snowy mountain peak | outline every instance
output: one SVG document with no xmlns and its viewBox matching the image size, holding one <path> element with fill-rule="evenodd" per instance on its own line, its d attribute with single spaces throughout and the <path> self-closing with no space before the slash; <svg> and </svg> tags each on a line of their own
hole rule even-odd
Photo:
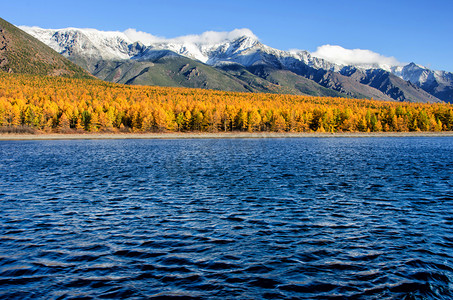
<svg viewBox="0 0 453 300">
<path fill-rule="evenodd" d="M 407 68 L 406 69 L 418 70 L 420 69 L 427 70 L 429 69 L 421 65 L 417 64 L 413 62 L 412 62 L 403 67 Z"/>
</svg>

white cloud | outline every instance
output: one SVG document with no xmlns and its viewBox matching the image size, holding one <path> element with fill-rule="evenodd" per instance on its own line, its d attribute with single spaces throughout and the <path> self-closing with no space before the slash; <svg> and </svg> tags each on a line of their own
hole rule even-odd
<svg viewBox="0 0 453 300">
<path fill-rule="evenodd" d="M 319 46 L 316 51 L 310 54 L 316 57 L 321 58 L 334 63 L 346 65 L 379 65 L 398 66 L 403 64 L 394 57 L 387 57 L 375 52 L 369 50 L 357 49 L 346 49 L 340 46 L 336 45 L 328 45 Z"/>
<path fill-rule="evenodd" d="M 135 42 L 139 41 L 143 44 L 148 45 L 159 42 L 165 41 L 165 38 L 158 37 L 148 33 L 142 31 L 138 31 L 135 29 L 130 29 L 132 28 L 128 29 L 123 32 L 131 41 Z"/>
<path fill-rule="evenodd" d="M 222 32 L 208 31 L 203 33 L 199 35 L 187 35 L 169 39 L 155 36 L 145 32 L 139 31 L 135 29 L 128 29 L 123 32 L 132 42 L 139 41 L 145 45 L 149 45 L 157 43 L 170 42 L 178 44 L 190 43 L 193 44 L 217 44 L 226 41 L 235 39 L 244 36 L 252 37 L 253 38 L 258 39 L 253 33 L 250 29 L 244 28 L 242 29 L 236 29 L 232 31 L 228 32 Z"/>
</svg>

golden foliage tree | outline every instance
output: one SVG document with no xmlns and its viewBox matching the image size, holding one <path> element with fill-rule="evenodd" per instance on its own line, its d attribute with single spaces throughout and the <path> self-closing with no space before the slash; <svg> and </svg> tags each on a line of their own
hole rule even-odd
<svg viewBox="0 0 453 300">
<path fill-rule="evenodd" d="M 226 92 L 197 89 L 132 86 L 121 85 L 94 80 L 87 80 L 0 73 L 0 126 L 26 126 L 47 131 L 114 131 L 153 132 L 176 131 L 241 131 L 336 132 L 425 131 L 453 131 L 453 108 L 451 104 L 431 104 L 409 103 L 330 97 L 320 97 Z"/>
</svg>

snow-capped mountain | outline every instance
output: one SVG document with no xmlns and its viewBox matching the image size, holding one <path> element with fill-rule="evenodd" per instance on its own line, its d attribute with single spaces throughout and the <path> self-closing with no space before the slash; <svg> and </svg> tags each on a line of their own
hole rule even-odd
<svg viewBox="0 0 453 300">
<path fill-rule="evenodd" d="M 263 78 L 272 70 L 284 70 L 312 80 L 325 87 L 353 97 L 377 97 L 384 100 L 391 99 L 403 101 L 438 101 L 437 97 L 445 101 L 453 102 L 453 73 L 431 70 L 413 63 L 403 66 L 390 60 L 380 60 L 384 63 L 363 62 L 354 62 L 354 52 L 349 65 L 341 61 L 335 63 L 303 50 L 282 51 L 265 45 L 248 29 L 241 29 L 230 32 L 207 32 L 202 34 L 169 39 L 159 38 L 146 33 L 129 30 L 124 32 L 102 31 L 91 29 L 68 28 L 56 30 L 22 26 L 20 28 L 93 73 L 98 69 L 101 61 L 122 61 L 127 60 L 140 62 L 151 61 L 162 57 L 162 53 L 178 55 L 192 59 L 216 68 L 225 70 L 225 66 L 234 64 L 244 67 L 249 71 Z M 371 70 L 382 70 L 379 76 L 379 82 L 368 77 L 378 74 Z M 355 92 L 351 92 L 352 85 L 368 85 Z M 257 66 L 266 66 L 267 71 L 257 70 Z M 381 92 L 369 91 L 370 87 Z"/>
<path fill-rule="evenodd" d="M 453 74 L 445 71 L 434 71 L 420 65 L 413 63 L 408 64 L 402 67 L 396 68 L 393 71 L 394 74 L 404 79 L 413 83 L 421 86 L 426 85 L 430 85 L 436 82 L 445 84 L 451 80 Z"/>
<path fill-rule="evenodd" d="M 447 102 L 453 103 L 453 73 L 444 71 L 434 71 L 422 66 L 418 65 L 414 63 L 411 63 L 401 68 L 394 71 L 395 74 L 403 79 L 412 83 L 438 98 L 443 100 Z"/>
<path fill-rule="evenodd" d="M 116 60 L 129 59 L 146 60 L 153 50 L 169 50 L 183 56 L 211 65 L 216 65 L 226 63 L 237 63 L 248 67 L 259 62 L 266 62 L 265 54 L 275 56 L 284 66 L 287 62 L 287 58 L 293 58 L 303 62 L 311 67 L 339 72 L 341 66 L 313 56 L 307 51 L 283 51 L 269 47 L 261 43 L 254 34 L 246 30 L 239 30 L 245 35 L 230 35 L 221 40 L 212 41 L 208 39 L 198 38 L 180 38 L 151 42 L 147 42 L 138 39 L 134 40 L 124 32 L 102 31 L 91 29 L 68 28 L 64 29 L 44 29 L 37 27 L 18 26 L 23 30 L 30 34 L 65 56 L 70 56 L 75 53 L 82 53 L 87 57 L 100 58 L 106 60 Z"/>
<path fill-rule="evenodd" d="M 118 32 L 99 31 L 94 29 L 85 29 L 69 28 L 56 30 L 48 29 L 44 29 L 37 27 L 26 27 L 22 26 L 21 29 L 30 34 L 65 56 L 69 56 L 73 53 L 83 53 L 84 56 L 93 57 L 111 60 L 122 59 L 129 59 L 136 54 L 131 47 L 133 44 L 124 33 Z"/>
</svg>

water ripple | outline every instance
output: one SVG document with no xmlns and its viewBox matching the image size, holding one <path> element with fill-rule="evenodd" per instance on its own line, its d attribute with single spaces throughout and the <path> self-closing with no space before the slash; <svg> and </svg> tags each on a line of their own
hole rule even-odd
<svg viewBox="0 0 453 300">
<path fill-rule="evenodd" d="M 29 141 L 0 143 L 0 282 L 0 298 L 91 299 L 116 298 L 149 299 L 276 299 L 308 298 L 313 299 L 453 299 L 453 173 L 453 138 L 439 138 L 280 139 L 262 140 L 189 140 Z"/>
</svg>

